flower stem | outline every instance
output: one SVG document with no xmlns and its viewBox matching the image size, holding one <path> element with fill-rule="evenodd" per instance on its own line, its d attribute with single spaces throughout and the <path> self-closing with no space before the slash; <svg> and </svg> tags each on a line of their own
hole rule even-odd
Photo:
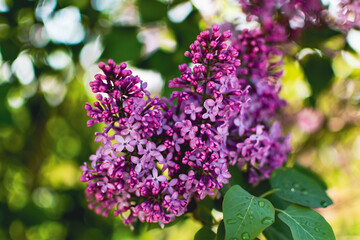
<svg viewBox="0 0 360 240">
<path fill-rule="evenodd" d="M 276 189 L 272 189 L 266 192 L 259 196 L 261 198 L 263 198 L 274 193 L 276 193 L 274 192 L 281 190 L 278 188 L 274 188 Z"/>
</svg>

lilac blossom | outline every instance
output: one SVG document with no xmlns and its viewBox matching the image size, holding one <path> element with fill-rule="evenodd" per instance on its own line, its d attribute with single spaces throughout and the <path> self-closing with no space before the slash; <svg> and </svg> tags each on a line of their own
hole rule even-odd
<svg viewBox="0 0 360 240">
<path fill-rule="evenodd" d="M 98 123 L 106 124 L 102 133 L 96 133 L 96 141 L 102 143 L 95 155 L 90 156 L 92 169 L 85 163 L 81 168 L 83 172 L 81 181 L 87 182 L 86 194 L 90 209 L 106 217 L 111 210 L 114 215 L 122 216 L 124 224 L 132 226 L 134 221 L 157 223 L 162 227 L 187 211 L 187 207 L 191 199 L 201 200 L 207 196 L 214 196 L 215 192 L 228 183 L 231 176 L 228 170 L 228 165 L 248 166 L 249 181 L 254 184 L 263 179 L 268 178 L 273 170 L 281 166 L 286 161 L 289 150 L 287 138 L 282 136 L 280 127 L 278 123 L 271 124 L 270 119 L 281 106 L 278 96 L 278 88 L 269 85 L 267 78 L 273 74 L 269 60 L 271 49 L 266 46 L 261 34 L 244 31 L 244 38 L 236 36 L 237 41 L 245 42 L 241 47 L 226 43 L 233 37 L 230 31 L 220 32 L 220 26 L 214 25 L 212 29 L 201 32 L 190 46 L 190 51 L 185 52 L 185 56 L 190 58 L 194 66 L 191 68 L 185 64 L 179 65 L 180 77 L 169 81 L 169 88 L 178 87 L 180 91 L 174 91 L 168 99 L 151 98 L 146 86 L 138 76 L 133 76 L 131 71 L 126 69 L 126 63 L 121 63 L 118 67 L 112 60 L 98 65 L 104 74 L 97 74 L 90 85 L 93 92 L 98 94 L 96 103 L 84 105 L 87 113 L 92 119 L 88 123 L 88 127 Z"/>
</svg>

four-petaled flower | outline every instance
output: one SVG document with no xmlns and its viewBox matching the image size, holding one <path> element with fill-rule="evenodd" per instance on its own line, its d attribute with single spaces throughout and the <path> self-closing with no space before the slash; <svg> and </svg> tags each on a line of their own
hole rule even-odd
<svg viewBox="0 0 360 240">
<path fill-rule="evenodd" d="M 203 119 L 211 118 L 209 119 L 213 122 L 215 122 L 215 119 L 219 111 L 219 109 L 215 101 L 211 99 L 207 99 L 204 103 L 204 106 L 207 111 L 207 112 L 202 115 Z"/>
<path fill-rule="evenodd" d="M 126 136 L 125 139 L 121 136 L 117 135 L 116 134 L 115 139 L 118 143 L 119 144 L 115 144 L 116 151 L 118 152 L 122 152 L 125 147 L 127 151 L 132 152 L 134 151 L 134 147 L 130 144 L 130 141 L 133 139 L 129 136 Z"/>
<path fill-rule="evenodd" d="M 202 108 L 201 106 L 195 107 L 195 104 L 193 103 L 189 103 L 191 104 L 186 106 L 188 107 L 186 107 L 184 112 L 186 112 L 184 113 L 190 115 L 190 119 L 194 121 L 196 119 L 196 115 L 197 113 L 201 113 L 202 112 Z"/>
</svg>

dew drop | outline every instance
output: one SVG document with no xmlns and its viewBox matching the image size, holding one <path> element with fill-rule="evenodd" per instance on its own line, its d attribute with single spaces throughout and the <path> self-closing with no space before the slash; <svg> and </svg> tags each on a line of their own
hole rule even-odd
<svg viewBox="0 0 360 240">
<path fill-rule="evenodd" d="M 308 195 L 308 193 L 306 189 L 304 188 L 303 188 L 300 190 L 303 195 Z"/>
<path fill-rule="evenodd" d="M 265 205 L 266 204 L 262 201 L 259 201 L 258 204 L 262 209 Z"/>
<path fill-rule="evenodd" d="M 229 224 L 234 224 L 238 221 L 235 219 L 228 219 L 227 222 Z"/>
<path fill-rule="evenodd" d="M 247 240 L 251 238 L 250 237 L 249 233 L 245 232 L 241 235 L 241 236 L 243 240 Z"/>
<path fill-rule="evenodd" d="M 321 231 L 320 230 L 318 227 L 316 227 L 313 229 L 317 232 Z"/>
<path fill-rule="evenodd" d="M 312 227 L 311 223 L 310 223 L 307 221 L 306 220 L 304 224 L 309 227 Z"/>
<path fill-rule="evenodd" d="M 273 219 L 269 217 L 265 217 L 267 218 L 262 219 L 261 223 L 267 225 L 267 224 L 271 224 L 273 221 Z"/>
<path fill-rule="evenodd" d="M 239 213 L 236 215 L 238 219 L 239 218 L 241 220 L 245 219 L 244 218 L 241 214 L 242 213 Z"/>
<path fill-rule="evenodd" d="M 291 188 L 290 190 L 291 192 L 295 192 L 295 188 Z"/>
<path fill-rule="evenodd" d="M 326 201 L 322 201 L 320 202 L 321 206 L 325 208 L 329 206 L 329 205 Z"/>
</svg>

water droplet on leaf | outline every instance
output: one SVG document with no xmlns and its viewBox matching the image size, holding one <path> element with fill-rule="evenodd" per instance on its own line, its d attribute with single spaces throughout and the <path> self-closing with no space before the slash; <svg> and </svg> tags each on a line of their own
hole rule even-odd
<svg viewBox="0 0 360 240">
<path fill-rule="evenodd" d="M 291 188 L 290 190 L 291 192 L 295 192 L 295 188 Z"/>
<path fill-rule="evenodd" d="M 259 201 L 258 204 L 261 208 L 265 206 L 265 203 L 263 201 Z"/>
<path fill-rule="evenodd" d="M 240 219 L 241 220 L 245 218 L 240 214 L 242 213 L 238 213 L 236 216 L 238 216 L 236 217 Z"/>
<path fill-rule="evenodd" d="M 303 195 L 308 195 L 308 193 L 306 189 L 304 188 L 303 188 L 300 190 Z"/>
<path fill-rule="evenodd" d="M 322 201 L 320 202 L 321 206 L 325 208 L 329 206 L 329 205 L 326 201 Z"/>
<path fill-rule="evenodd" d="M 243 240 L 247 240 L 251 238 L 250 237 L 249 233 L 245 232 L 241 235 L 241 236 Z"/>
<path fill-rule="evenodd" d="M 234 224 L 238 221 L 235 219 L 228 219 L 227 222 L 229 224 Z"/>
<path fill-rule="evenodd" d="M 317 232 L 321 231 L 320 230 L 318 227 L 316 227 L 313 229 Z"/>
<path fill-rule="evenodd" d="M 267 225 L 267 224 L 271 224 L 273 221 L 273 219 L 269 217 L 265 217 L 267 218 L 262 219 L 261 223 Z"/>
</svg>

